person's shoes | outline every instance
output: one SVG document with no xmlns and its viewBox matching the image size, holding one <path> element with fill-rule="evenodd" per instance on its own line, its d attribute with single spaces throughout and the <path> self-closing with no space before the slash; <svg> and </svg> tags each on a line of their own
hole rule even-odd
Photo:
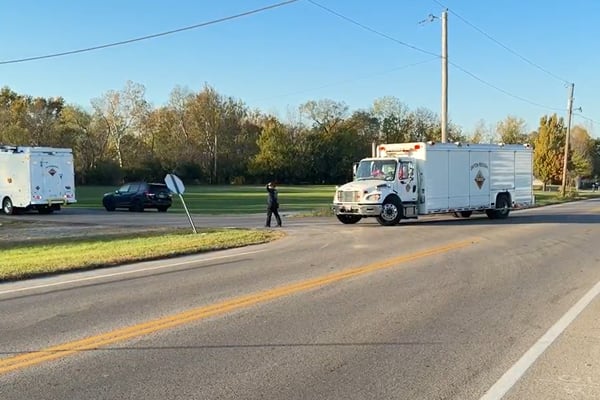
<svg viewBox="0 0 600 400">
<path fill-rule="evenodd" d="M 270 228 L 272 226 L 268 225 L 265 225 L 266 228 Z"/>
<path fill-rule="evenodd" d="M 280 224 L 278 224 L 277 227 L 282 227 L 282 225 Z"/>
</svg>

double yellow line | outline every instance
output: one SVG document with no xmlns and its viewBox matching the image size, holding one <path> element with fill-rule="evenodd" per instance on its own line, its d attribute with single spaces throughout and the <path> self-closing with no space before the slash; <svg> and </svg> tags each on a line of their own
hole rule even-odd
<svg viewBox="0 0 600 400">
<path fill-rule="evenodd" d="M 165 330 L 189 323 L 241 309 L 293 294 L 306 291 L 347 279 L 430 256 L 441 254 L 449 251 L 465 247 L 478 242 L 478 239 L 469 239 L 390 259 L 299 282 L 286 285 L 247 295 L 234 298 L 210 305 L 196 308 L 180 313 L 101 334 L 43 349 L 6 358 L 0 360 L 0 375 L 64 357 L 86 351 L 96 350 L 105 346 Z"/>
</svg>

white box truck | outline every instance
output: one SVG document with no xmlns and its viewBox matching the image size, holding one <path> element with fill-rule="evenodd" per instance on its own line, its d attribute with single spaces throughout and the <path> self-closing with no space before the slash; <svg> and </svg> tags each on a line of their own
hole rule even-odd
<svg viewBox="0 0 600 400">
<path fill-rule="evenodd" d="M 12 146 L 0 146 L 0 202 L 3 212 L 8 215 L 29 210 L 37 210 L 41 213 L 49 213 L 60 210 L 61 206 L 76 203 L 73 157 L 72 150 L 64 148 Z"/>
<path fill-rule="evenodd" d="M 502 219 L 507 218 L 511 209 L 528 207 L 534 204 L 533 185 L 533 163 L 532 148 L 528 145 L 474 144 L 421 142 L 415 143 L 382 144 L 377 147 L 376 157 L 362 159 L 355 170 L 354 181 L 337 188 L 333 201 L 333 210 L 340 222 L 353 225 L 365 217 L 375 217 L 381 225 L 389 226 L 397 224 L 401 219 L 414 219 L 422 215 L 450 213 L 458 217 L 467 218 L 474 212 L 485 212 L 490 219 Z"/>
</svg>

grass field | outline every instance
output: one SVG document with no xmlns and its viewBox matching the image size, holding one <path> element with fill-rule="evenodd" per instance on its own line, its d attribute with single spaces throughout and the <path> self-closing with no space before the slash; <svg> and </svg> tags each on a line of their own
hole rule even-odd
<svg viewBox="0 0 600 400">
<path fill-rule="evenodd" d="M 246 185 L 240 186 L 228 185 L 226 186 L 187 186 L 183 197 L 189 211 L 194 214 L 236 214 L 259 213 L 265 212 L 266 208 L 267 194 L 265 187 Z M 330 208 L 335 190 L 335 186 L 321 186 L 315 185 L 287 186 L 283 185 L 278 187 L 281 212 L 307 212 Z M 104 193 L 116 190 L 116 186 L 77 186 L 76 191 L 77 203 L 71 207 L 94 208 L 102 208 L 102 197 Z M 173 206 L 168 212 L 183 212 L 184 209 L 178 195 L 173 195 Z"/>
<path fill-rule="evenodd" d="M 21 279 L 51 273 L 113 265 L 129 262 L 153 259 L 267 242 L 283 236 L 282 232 L 247 230 L 226 230 L 210 229 L 194 235 L 182 230 L 172 232 L 116 235 L 73 239 L 68 242 L 61 240 L 47 240 L 0 245 L 2 256 L 0 260 L 0 281 L 10 279 Z M 261 213 L 265 212 L 267 192 L 263 186 L 192 186 L 187 188 L 185 196 L 187 207 L 195 214 Z M 279 188 L 281 208 L 282 212 L 294 211 L 302 215 L 332 215 L 330 207 L 335 190 L 335 186 L 283 186 Z M 73 207 L 100 208 L 103 193 L 115 190 L 115 187 L 79 186 L 77 190 L 78 203 Z M 599 192 L 586 192 L 572 193 L 564 199 L 559 193 L 535 191 L 536 204 L 540 206 L 600 196 Z M 184 211 L 179 198 L 175 196 L 171 212 Z"/>
<path fill-rule="evenodd" d="M 190 212 L 194 214 L 236 214 L 265 213 L 267 194 L 264 186 L 239 185 L 211 186 L 187 186 L 184 199 Z M 281 212 L 310 213 L 321 215 L 329 215 L 335 189 L 334 185 L 283 185 L 278 187 Z M 71 207 L 94 208 L 102 208 L 102 194 L 115 190 L 118 187 L 96 186 L 77 186 L 77 203 Z M 555 191 L 535 191 L 537 205 L 545 205 L 588 198 L 599 197 L 600 192 L 582 191 L 565 198 Z M 183 212 L 184 208 L 178 196 L 174 195 L 173 206 L 168 212 Z"/>
</svg>

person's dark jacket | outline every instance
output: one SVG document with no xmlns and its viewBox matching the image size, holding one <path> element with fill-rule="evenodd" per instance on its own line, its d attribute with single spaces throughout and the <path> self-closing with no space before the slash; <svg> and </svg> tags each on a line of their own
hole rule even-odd
<svg viewBox="0 0 600 400">
<path fill-rule="evenodd" d="M 268 196 L 267 203 L 269 209 L 278 209 L 279 207 L 277 190 L 269 185 L 267 185 Z"/>
</svg>

